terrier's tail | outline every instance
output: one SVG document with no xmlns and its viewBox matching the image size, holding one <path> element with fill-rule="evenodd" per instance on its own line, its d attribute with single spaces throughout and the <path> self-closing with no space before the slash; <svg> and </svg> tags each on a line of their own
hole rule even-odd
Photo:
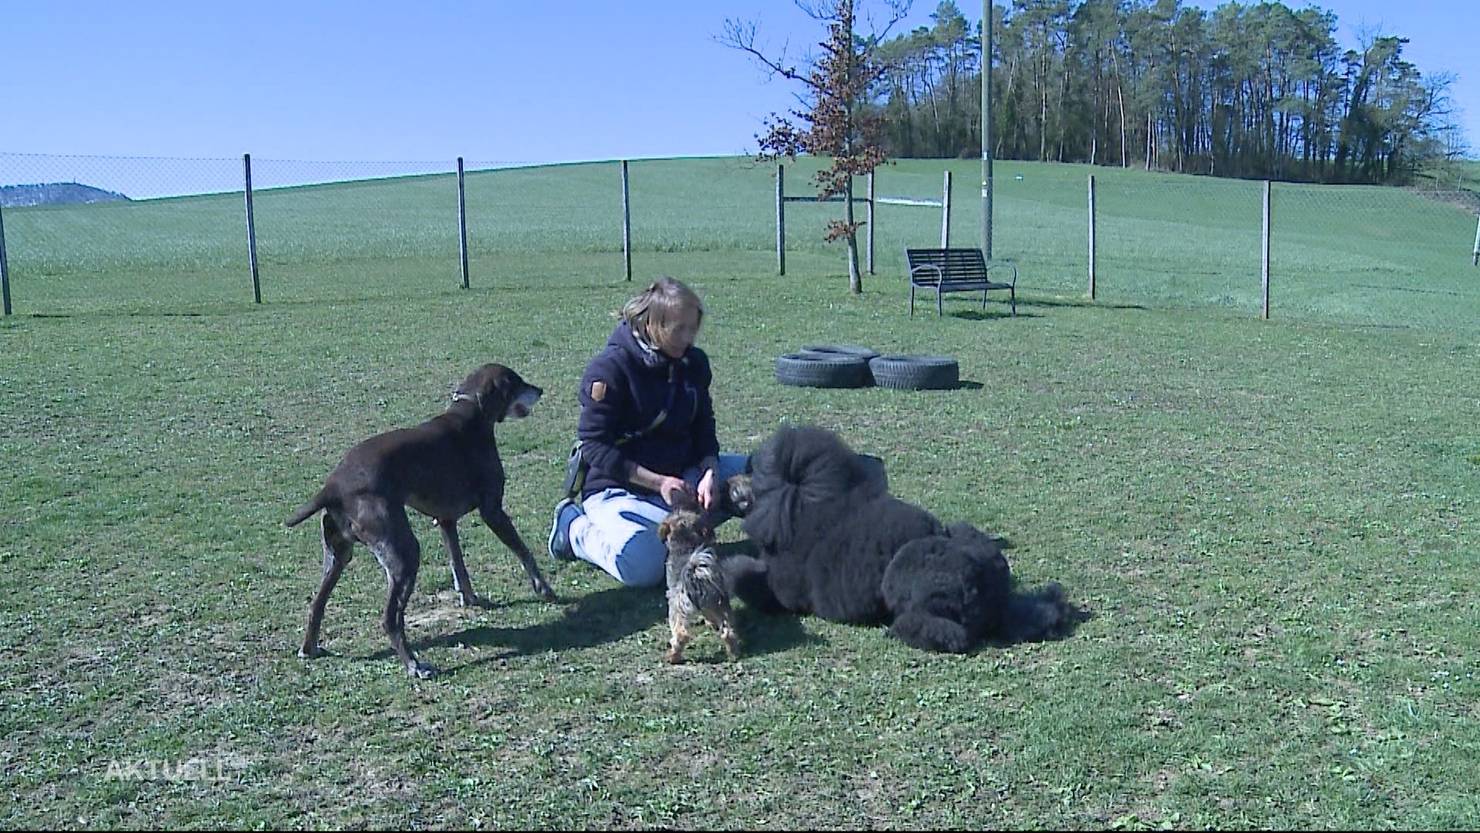
<svg viewBox="0 0 1480 833">
<path fill-rule="evenodd" d="M 693 553 L 683 570 L 681 579 L 684 592 L 699 609 L 707 609 L 728 601 L 728 597 L 718 565 L 718 557 L 714 550 L 706 546 Z"/>
</svg>

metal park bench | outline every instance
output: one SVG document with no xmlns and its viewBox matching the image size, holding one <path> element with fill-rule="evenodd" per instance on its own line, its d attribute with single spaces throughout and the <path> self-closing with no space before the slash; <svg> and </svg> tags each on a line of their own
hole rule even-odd
<svg viewBox="0 0 1480 833">
<path fill-rule="evenodd" d="M 986 262 L 981 250 L 976 248 L 906 248 L 906 254 L 910 283 L 910 312 L 913 316 L 916 289 L 933 290 L 936 294 L 938 315 L 943 314 L 942 295 L 952 292 L 982 292 L 982 306 L 985 310 L 988 290 L 1004 290 L 1009 291 L 1012 315 L 1016 315 L 1015 302 L 1016 265 L 1007 261 Z M 1010 270 L 1011 277 L 1010 283 L 991 279 L 992 270 Z"/>
</svg>

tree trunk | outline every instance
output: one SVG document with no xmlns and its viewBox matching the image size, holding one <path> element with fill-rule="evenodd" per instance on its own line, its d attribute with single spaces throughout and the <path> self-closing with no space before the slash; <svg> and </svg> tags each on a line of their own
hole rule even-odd
<svg viewBox="0 0 1480 833">
<path fill-rule="evenodd" d="M 1041 94 L 1040 103 L 1039 136 L 1039 161 L 1047 161 L 1047 125 L 1048 103 L 1049 94 L 1045 76 L 1040 86 Z"/>
<path fill-rule="evenodd" d="M 1152 156 L 1154 144 L 1154 125 L 1152 112 L 1148 110 L 1147 125 L 1147 141 L 1145 159 L 1145 170 L 1150 171 L 1152 167 Z"/>
<path fill-rule="evenodd" d="M 1119 52 L 1112 49 L 1112 57 L 1116 78 L 1116 86 L 1118 102 L 1120 145 L 1122 168 L 1128 168 L 1128 160 L 1124 92 L 1124 82 L 1119 63 Z"/>
<path fill-rule="evenodd" d="M 850 292 L 856 295 L 861 294 L 863 290 L 859 259 L 853 202 L 853 177 L 849 175 L 844 192 L 845 206 L 845 221 L 848 225 L 850 230 L 847 236 L 847 250 Z"/>
</svg>

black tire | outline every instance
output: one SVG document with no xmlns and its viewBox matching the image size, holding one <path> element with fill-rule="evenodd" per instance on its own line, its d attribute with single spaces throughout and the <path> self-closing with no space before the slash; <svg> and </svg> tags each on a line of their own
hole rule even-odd
<svg viewBox="0 0 1480 833">
<path fill-rule="evenodd" d="M 866 347 L 855 345 L 832 345 L 821 344 L 804 346 L 798 353 L 803 356 L 821 358 L 853 357 L 860 358 L 866 363 L 879 355 L 878 352 Z M 865 376 L 862 386 L 873 386 L 873 379 L 865 364 Z"/>
<path fill-rule="evenodd" d="M 820 344 L 803 346 L 799 352 L 804 355 L 811 354 L 822 354 L 832 356 L 854 356 L 868 361 L 880 355 L 877 351 L 862 346 L 852 345 L 832 345 Z"/>
<path fill-rule="evenodd" d="M 780 356 L 776 360 L 776 377 L 779 383 L 789 385 L 828 388 L 850 388 L 866 386 L 869 376 L 869 365 L 863 358 L 848 356 L 832 356 L 824 357 L 820 354 L 803 355 L 797 352 Z"/>
<path fill-rule="evenodd" d="M 881 387 L 906 390 L 953 389 L 959 384 L 959 366 L 955 359 L 945 356 L 902 355 L 878 356 L 868 363 L 875 384 Z"/>
</svg>

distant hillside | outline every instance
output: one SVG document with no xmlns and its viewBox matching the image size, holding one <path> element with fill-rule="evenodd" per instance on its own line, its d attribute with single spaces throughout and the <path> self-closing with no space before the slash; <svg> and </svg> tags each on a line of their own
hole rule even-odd
<svg viewBox="0 0 1480 833">
<path fill-rule="evenodd" d="M 81 204 L 114 201 L 128 201 L 128 197 L 123 194 L 73 182 L 69 183 L 49 183 L 0 186 L 0 207 L 17 207 L 45 205 Z"/>
</svg>

